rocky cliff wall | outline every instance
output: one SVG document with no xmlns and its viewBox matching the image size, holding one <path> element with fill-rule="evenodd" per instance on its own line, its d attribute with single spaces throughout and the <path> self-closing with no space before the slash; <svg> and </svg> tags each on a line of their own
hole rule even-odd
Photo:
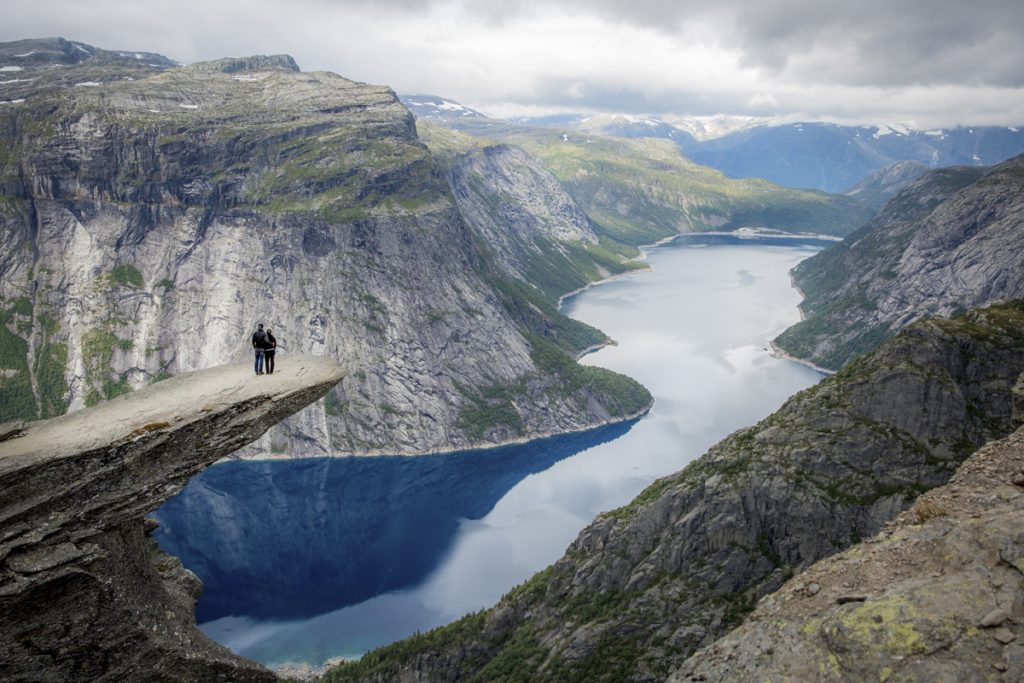
<svg viewBox="0 0 1024 683">
<path fill-rule="evenodd" d="M 197 578 L 146 536 L 153 528 L 143 522 L 143 515 L 178 492 L 192 475 L 259 436 L 278 421 L 319 399 L 345 375 L 336 363 L 321 357 L 295 356 L 287 369 L 272 376 L 254 377 L 247 363 L 184 374 L 82 411 L 4 431 L 7 437 L 0 441 L 0 651 L 0 679 L 7 681 L 161 681 L 206 680 L 273 681 L 276 676 L 257 664 L 241 659 L 202 635 L 195 626 L 194 607 L 202 587 Z"/>
<path fill-rule="evenodd" d="M 560 356 L 604 337 L 530 301 L 529 292 L 506 283 L 477 236 L 464 224 L 442 173 L 415 133 L 412 117 L 388 88 L 355 83 L 330 73 L 302 73 L 288 56 L 229 59 L 178 68 L 99 50 L 76 65 L 35 60 L 24 66 L 27 83 L 9 84 L 11 101 L 0 109 L 0 373 L 1 419 L 57 415 L 143 386 L 159 378 L 249 356 L 247 340 L 258 320 L 274 329 L 279 339 L 278 363 L 285 368 L 293 354 L 312 352 L 343 360 L 352 372 L 324 401 L 275 427 L 250 451 L 311 455 L 334 453 L 421 453 L 590 427 L 645 409 L 651 399 L 641 387 L 621 376 L 575 368 Z"/>
<path fill-rule="evenodd" d="M 1024 368 L 1024 302 L 979 310 L 957 319 L 932 319 L 910 327 L 871 354 L 790 399 L 780 410 L 756 425 L 736 432 L 681 472 L 657 481 L 626 507 L 602 515 L 582 531 L 561 560 L 509 593 L 496 607 L 436 631 L 369 653 L 358 663 L 337 668 L 326 680 L 365 681 L 498 679 L 502 676 L 535 681 L 665 680 L 696 649 L 708 645 L 740 623 L 761 597 L 778 589 L 792 574 L 873 534 L 911 504 L 921 492 L 945 483 L 959 464 L 980 445 L 1013 430 L 1014 386 Z"/>
<path fill-rule="evenodd" d="M 433 127 L 427 143 L 444 160 L 452 190 L 461 213 L 470 225 L 481 234 L 506 272 L 537 288 L 553 301 L 565 294 L 607 277 L 643 267 L 642 262 L 631 258 L 609 241 L 600 239 L 590 220 L 553 176 L 521 148 L 508 145 L 486 145 L 455 151 L 445 146 L 456 133 L 449 132 L 447 137 Z"/>
<path fill-rule="evenodd" d="M 806 319 L 787 330 L 774 341 L 790 354 L 833 369 L 870 350 L 903 327 L 926 315 L 948 315 L 1024 295 L 1024 155 L 987 169 L 957 167 L 930 171 L 895 196 L 875 219 L 843 241 L 796 266 L 792 277 L 805 296 L 801 307 Z"/>
</svg>

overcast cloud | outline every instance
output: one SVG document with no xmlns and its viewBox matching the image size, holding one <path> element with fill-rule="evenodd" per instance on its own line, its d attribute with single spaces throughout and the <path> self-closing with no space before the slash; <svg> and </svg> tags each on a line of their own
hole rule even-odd
<svg viewBox="0 0 1024 683">
<path fill-rule="evenodd" d="M 388 84 L 400 92 L 444 95 L 492 114 L 605 111 L 670 115 L 739 114 L 863 123 L 913 123 L 923 127 L 962 124 L 1024 124 L 1024 3 L 1019 0 L 843 0 L 511 0 L 392 0 L 388 2 L 365 0 L 179 0 L 172 2 L 105 0 L 52 0 L 30 3 L 0 0 L 3 19 L 0 40 L 59 35 L 105 48 L 156 51 L 182 62 L 248 54 L 288 52 L 307 70 L 327 69 L 357 80 Z"/>
</svg>

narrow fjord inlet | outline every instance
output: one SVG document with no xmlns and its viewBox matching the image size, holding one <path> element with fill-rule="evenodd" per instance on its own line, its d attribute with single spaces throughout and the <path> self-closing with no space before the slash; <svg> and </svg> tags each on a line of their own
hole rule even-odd
<svg viewBox="0 0 1024 683">
<path fill-rule="evenodd" d="M 769 355 L 768 341 L 800 318 L 788 270 L 827 244 L 816 239 L 691 235 L 652 249 L 647 257 L 652 270 L 597 285 L 564 301 L 563 312 L 602 329 L 619 343 L 585 357 L 584 362 L 607 367 L 639 379 L 656 397 L 652 411 L 637 422 L 490 450 L 417 457 L 370 457 L 226 463 L 207 470 L 156 512 L 159 543 L 201 577 L 205 588 L 196 613 L 203 631 L 240 654 L 272 666 L 295 662 L 319 664 L 332 657 L 357 657 L 367 650 L 449 622 L 493 603 L 503 594 L 558 558 L 575 536 L 597 513 L 626 504 L 655 478 L 677 471 L 725 435 L 768 415 L 793 393 L 821 379 L 813 369 Z"/>
<path fill-rule="evenodd" d="M 897 0 L 872 4 L 729 1 L 715 3 L 530 1 L 186 0 L 171 4 L 0 2 L 0 298 L 0 683 L 74 682 L 371 683 L 914 683 L 918 681 L 1024 682 L 1024 68 L 1024 3 Z"/>
</svg>

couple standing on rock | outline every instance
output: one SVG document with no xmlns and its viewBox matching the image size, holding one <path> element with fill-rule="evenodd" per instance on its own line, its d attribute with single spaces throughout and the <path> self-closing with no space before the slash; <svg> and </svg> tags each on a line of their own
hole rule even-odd
<svg viewBox="0 0 1024 683">
<path fill-rule="evenodd" d="M 252 343 L 255 353 L 255 373 L 258 375 L 264 374 L 264 360 L 266 365 L 266 374 L 273 374 L 275 365 L 274 364 L 277 341 L 269 327 L 265 331 L 263 323 L 259 323 L 258 328 L 252 336 Z"/>
</svg>

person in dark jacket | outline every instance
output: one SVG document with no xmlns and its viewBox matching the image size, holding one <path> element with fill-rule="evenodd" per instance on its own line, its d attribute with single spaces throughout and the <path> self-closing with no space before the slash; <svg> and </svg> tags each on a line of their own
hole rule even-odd
<svg viewBox="0 0 1024 683">
<path fill-rule="evenodd" d="M 265 355 L 266 373 L 269 374 L 273 374 L 275 366 L 275 356 L 277 341 L 273 334 L 271 329 L 267 327 L 267 343 L 264 354 Z"/>
<path fill-rule="evenodd" d="M 255 371 L 256 375 L 264 374 L 263 370 L 265 351 L 268 343 L 266 330 L 265 332 L 263 328 L 263 323 L 259 323 L 258 328 L 252 336 L 252 344 L 255 354 Z"/>
</svg>

